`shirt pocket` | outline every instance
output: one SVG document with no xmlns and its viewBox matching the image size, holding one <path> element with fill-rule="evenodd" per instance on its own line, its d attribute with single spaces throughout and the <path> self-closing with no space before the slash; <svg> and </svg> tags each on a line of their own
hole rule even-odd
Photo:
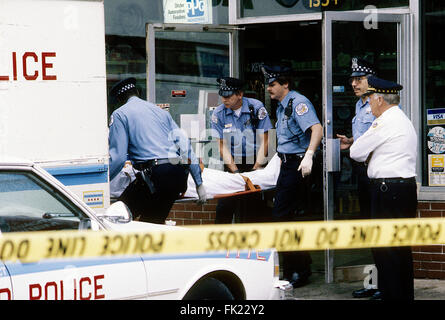
<svg viewBox="0 0 445 320">
<path fill-rule="evenodd" d="M 365 113 L 361 119 L 361 122 L 367 124 L 368 124 L 372 123 L 375 119 L 375 118 L 371 112 L 369 113 Z"/>
<path fill-rule="evenodd" d="M 290 139 L 294 137 L 295 136 L 299 135 L 300 132 L 299 127 L 296 122 L 296 121 L 290 118 L 290 119 L 285 120 L 283 118 L 282 133 L 286 138 Z"/>
</svg>

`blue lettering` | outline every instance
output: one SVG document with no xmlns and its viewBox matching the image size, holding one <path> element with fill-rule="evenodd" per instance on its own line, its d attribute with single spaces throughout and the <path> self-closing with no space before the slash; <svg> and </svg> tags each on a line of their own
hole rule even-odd
<svg viewBox="0 0 445 320">
<path fill-rule="evenodd" d="M 203 16 L 204 14 L 204 0 L 187 0 L 187 16 L 190 17 L 196 17 Z"/>
</svg>

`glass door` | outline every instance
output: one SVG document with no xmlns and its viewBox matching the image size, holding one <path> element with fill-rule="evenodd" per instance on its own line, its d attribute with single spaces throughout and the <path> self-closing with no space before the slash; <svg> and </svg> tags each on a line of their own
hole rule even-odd
<svg viewBox="0 0 445 320">
<path fill-rule="evenodd" d="M 213 155 L 217 148 L 211 145 L 210 132 L 205 129 L 210 129 L 210 117 L 214 108 L 221 103 L 218 93 L 217 78 L 228 76 L 238 76 L 238 62 L 232 58 L 237 56 L 236 51 L 237 28 L 220 26 L 180 24 L 146 24 L 147 78 L 147 100 L 169 111 L 176 122 L 189 136 L 198 157 L 202 159 L 206 166 L 219 167 L 219 155 Z"/>
<path fill-rule="evenodd" d="M 369 219 L 360 209 L 357 187 L 357 179 L 353 169 L 353 163 L 349 156 L 349 150 L 341 150 L 337 134 L 352 136 L 352 120 L 355 115 L 355 106 L 360 97 L 355 96 L 349 81 L 351 70 L 351 61 L 353 57 L 364 58 L 375 66 L 378 77 L 400 82 L 404 85 L 405 91 L 409 91 L 408 68 L 402 67 L 408 64 L 409 42 L 403 41 L 409 31 L 407 26 L 408 20 L 405 15 L 385 14 L 377 14 L 373 16 L 363 13 L 325 12 L 323 23 L 323 58 L 324 62 L 323 71 L 323 99 L 325 139 L 324 201 L 325 209 L 325 220 L 336 220 Z M 351 266 L 374 264 L 370 249 L 357 249 L 355 250 L 327 250 L 325 254 L 326 282 L 334 281 L 334 270 L 337 274 L 341 269 Z M 406 94 L 402 98 L 401 106 L 407 105 Z"/>
</svg>

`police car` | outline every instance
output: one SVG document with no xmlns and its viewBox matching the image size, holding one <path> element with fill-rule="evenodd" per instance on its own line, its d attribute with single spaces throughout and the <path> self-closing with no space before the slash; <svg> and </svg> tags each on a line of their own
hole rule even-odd
<svg viewBox="0 0 445 320">
<path fill-rule="evenodd" d="M 278 255 L 274 250 L 243 253 L 229 252 L 222 254 L 181 254 L 158 256 L 153 255 L 44 260 L 34 263 L 25 263 L 0 260 L 0 299 L 64 300 L 115 299 L 273 299 L 284 298 L 284 290 L 288 288 L 285 282 L 279 280 Z M 145 223 L 131 220 L 131 215 L 121 202 L 114 203 L 101 217 L 49 173 L 32 162 L 12 160 L 0 160 L 0 236 L 10 232 L 20 232 L 62 230 L 148 230 L 180 227 Z M 1 250 L 8 250 L 4 246 Z"/>
</svg>

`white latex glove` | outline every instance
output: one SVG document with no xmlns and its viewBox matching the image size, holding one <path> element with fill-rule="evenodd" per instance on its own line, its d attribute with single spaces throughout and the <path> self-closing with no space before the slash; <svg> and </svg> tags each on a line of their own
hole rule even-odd
<svg viewBox="0 0 445 320">
<path fill-rule="evenodd" d="M 298 166 L 298 171 L 300 171 L 301 170 L 303 178 L 311 174 L 312 167 L 313 163 L 313 158 L 314 152 L 311 150 L 307 150 L 301 162 L 299 168 Z"/>
<path fill-rule="evenodd" d="M 207 196 L 206 191 L 203 184 L 201 184 L 196 188 L 198 196 L 197 204 L 202 204 L 206 202 L 207 200 Z"/>
</svg>

